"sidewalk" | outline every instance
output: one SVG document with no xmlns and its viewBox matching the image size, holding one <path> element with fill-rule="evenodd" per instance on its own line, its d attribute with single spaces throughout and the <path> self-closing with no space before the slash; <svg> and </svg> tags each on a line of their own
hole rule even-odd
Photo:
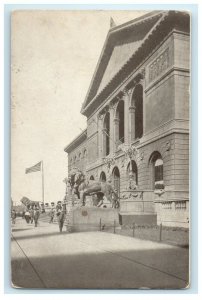
<svg viewBox="0 0 202 300">
<path fill-rule="evenodd" d="M 159 288 L 166 289 L 183 288 L 187 286 L 188 278 L 188 250 L 174 246 L 151 242 L 104 232 L 96 232 L 66 233 L 66 230 L 60 235 L 58 225 L 40 222 L 39 227 L 34 228 L 33 224 L 25 224 L 25 220 L 17 219 L 16 224 L 12 228 L 11 254 L 12 258 L 12 281 L 15 286 L 29 288 L 107 288 Z"/>
</svg>

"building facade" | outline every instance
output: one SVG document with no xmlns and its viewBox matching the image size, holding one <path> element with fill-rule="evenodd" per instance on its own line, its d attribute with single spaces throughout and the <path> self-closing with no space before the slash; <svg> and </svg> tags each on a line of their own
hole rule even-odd
<svg viewBox="0 0 202 300">
<path fill-rule="evenodd" d="M 83 132 L 64 149 L 68 154 L 68 167 L 69 171 L 75 166 L 84 172 L 89 179 L 110 181 L 120 196 L 120 212 L 122 223 L 130 223 L 139 220 L 145 224 L 155 221 L 159 224 L 170 226 L 189 227 L 189 121 L 190 57 L 190 18 L 186 12 L 168 11 L 156 11 L 122 25 L 110 28 L 85 100 L 82 106 L 81 113 L 87 117 L 87 129 Z"/>
</svg>

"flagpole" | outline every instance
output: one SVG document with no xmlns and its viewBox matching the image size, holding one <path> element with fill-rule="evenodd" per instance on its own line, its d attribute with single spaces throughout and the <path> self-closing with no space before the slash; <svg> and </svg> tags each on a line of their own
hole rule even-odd
<svg viewBox="0 0 202 300">
<path fill-rule="evenodd" d="M 44 172 L 43 165 L 43 161 L 41 161 L 42 165 L 42 201 L 44 205 Z"/>
</svg>

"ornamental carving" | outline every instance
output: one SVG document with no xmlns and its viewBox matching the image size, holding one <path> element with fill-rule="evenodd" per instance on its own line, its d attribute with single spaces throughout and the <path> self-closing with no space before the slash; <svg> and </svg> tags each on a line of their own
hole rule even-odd
<svg viewBox="0 0 202 300">
<path fill-rule="evenodd" d="M 111 110 L 115 110 L 116 104 L 116 102 L 115 101 L 111 101 L 109 104 L 109 109 Z"/>
<path fill-rule="evenodd" d="M 130 95 L 131 95 L 133 90 L 131 89 L 127 89 L 127 88 L 123 90 L 123 95 L 126 96 L 130 97 Z"/>
<path fill-rule="evenodd" d="M 166 151 L 169 151 L 171 148 L 171 144 L 168 140 L 168 142 L 166 142 Z"/>
<path fill-rule="evenodd" d="M 136 180 L 135 182 L 134 178 L 129 178 L 129 180 L 126 188 L 129 190 L 136 190 L 137 189 Z"/>
<path fill-rule="evenodd" d="M 103 120 L 104 116 L 105 115 L 100 112 L 98 115 L 98 120 Z"/>
<path fill-rule="evenodd" d="M 145 77 L 145 68 L 142 68 L 140 72 L 141 78 L 142 79 L 146 78 Z"/>
<path fill-rule="evenodd" d="M 165 190 L 164 189 L 160 189 L 158 190 L 154 190 L 154 193 L 158 195 L 159 197 L 165 193 Z"/>
<path fill-rule="evenodd" d="M 140 160 L 144 160 L 144 152 L 141 152 L 140 155 Z"/>
<path fill-rule="evenodd" d="M 95 119 L 96 118 L 93 118 L 88 121 L 88 126 L 91 126 L 92 124 L 95 125 L 96 124 L 97 126 L 97 123 Z"/>
<path fill-rule="evenodd" d="M 136 157 L 138 153 L 138 151 L 136 147 L 131 145 L 122 144 L 118 146 L 118 149 L 123 151 L 125 155 L 125 158 L 129 158 L 131 160 L 133 156 Z"/>
<path fill-rule="evenodd" d="M 169 64 L 169 48 L 167 48 L 158 58 L 153 61 L 153 62 L 149 67 L 149 82 L 153 80 L 158 76 L 164 71 L 168 68 Z"/>
<path fill-rule="evenodd" d="M 108 173 L 112 164 L 113 166 L 115 163 L 115 158 L 113 157 L 107 157 L 103 158 L 104 163 L 107 164 L 107 165 Z"/>
</svg>

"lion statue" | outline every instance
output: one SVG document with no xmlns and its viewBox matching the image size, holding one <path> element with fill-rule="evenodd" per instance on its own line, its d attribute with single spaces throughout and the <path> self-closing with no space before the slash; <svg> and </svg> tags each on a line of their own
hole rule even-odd
<svg viewBox="0 0 202 300">
<path fill-rule="evenodd" d="M 102 204 L 103 200 L 103 196 L 105 196 L 112 206 L 112 208 L 119 208 L 120 204 L 119 203 L 118 195 L 111 185 L 111 184 L 105 182 L 101 182 L 93 180 L 86 180 L 85 175 L 79 170 L 80 169 L 74 168 L 70 174 L 68 181 L 69 181 L 72 192 L 72 193 L 76 194 L 81 201 L 82 206 L 85 206 L 85 197 L 87 196 L 91 196 L 96 195 L 98 200 L 97 204 L 96 206 L 100 207 Z"/>
</svg>

